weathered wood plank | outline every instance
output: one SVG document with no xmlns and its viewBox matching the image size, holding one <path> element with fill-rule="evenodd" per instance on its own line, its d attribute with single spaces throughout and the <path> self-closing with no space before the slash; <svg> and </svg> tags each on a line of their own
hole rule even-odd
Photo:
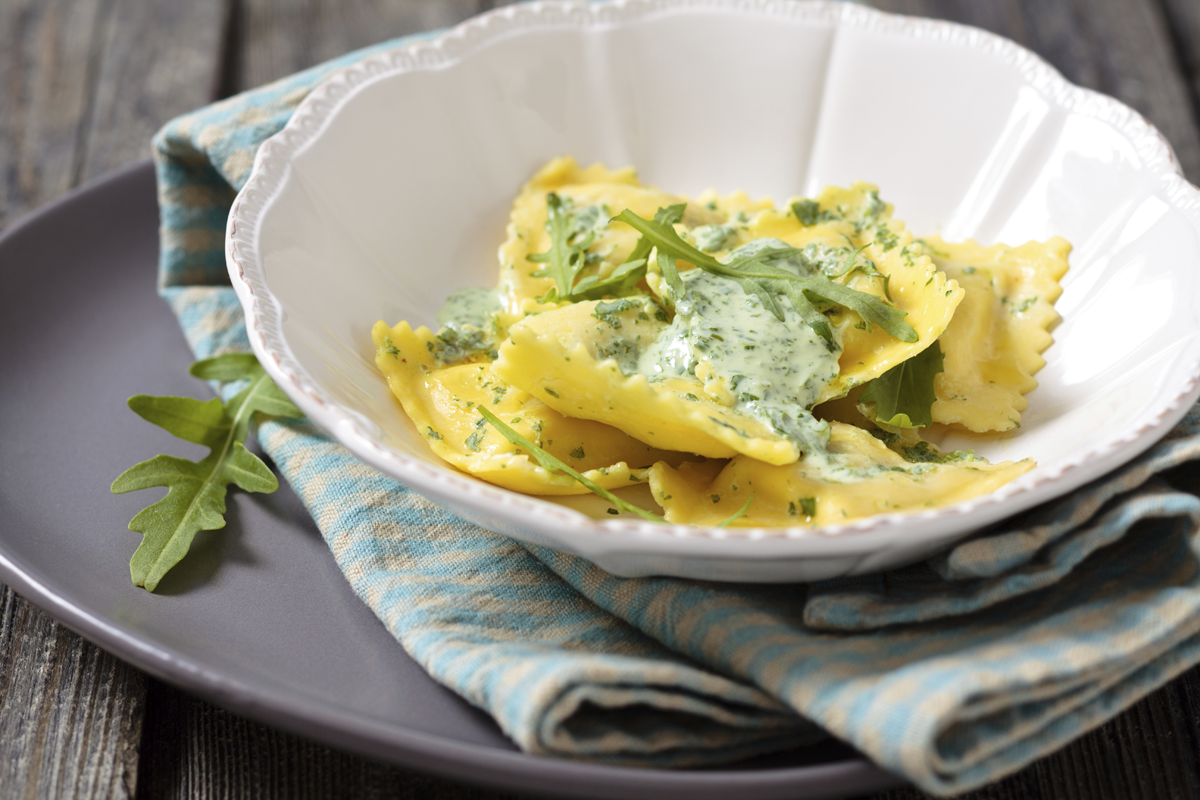
<svg viewBox="0 0 1200 800">
<path fill-rule="evenodd" d="M 95 86 L 80 145 L 78 178 L 86 180 L 132 162 L 150 157 L 151 136 L 168 120 L 215 100 L 222 42 L 231 5 L 230 0 L 190 0 L 181 3 L 170 0 L 115 0 L 105 22 L 93 77 Z"/>
<path fill-rule="evenodd" d="M 0 166 L 4 184 L 0 188 L 0 226 L 29 210 L 57 196 L 78 183 L 81 128 L 91 99 L 90 65 L 95 55 L 95 31 L 105 17 L 104 0 L 20 0 L 0 5 L 0 34 L 7 57 L 0 60 Z"/>
<path fill-rule="evenodd" d="M 131 798 L 136 786 L 145 684 L 140 672 L 79 638 L 5 588 L 0 589 L 0 786 L 5 796 L 29 798 Z"/>
<path fill-rule="evenodd" d="M 172 116 L 210 100 L 227 0 L 176 3 L 171 0 L 16 0 L 0 4 L 0 227 L 91 177 L 148 155 L 151 133 Z M 129 798 L 136 788 L 145 692 L 144 675 L 65 629 L 5 587 L 0 587 L 0 796 L 30 798 Z"/>
<path fill-rule="evenodd" d="M 241 718 L 156 682 L 151 683 L 148 698 L 138 797 L 153 800 L 224 800 L 229 797 L 262 800 L 327 800 L 333 798 L 387 800 L 516 800 L 515 796 L 468 787 L 413 773 L 390 765 L 342 753 Z"/>
<path fill-rule="evenodd" d="M 258 86 L 321 62 L 369 45 L 412 33 L 451 26 L 485 10 L 513 2 L 508 0 L 349 0 L 345 2 L 256 0 L 240 0 L 239 22 L 236 29 L 239 40 L 237 86 L 239 90 Z"/>
<path fill-rule="evenodd" d="M 1193 115 L 1200 119 L 1200 4 L 1192 0 L 1160 0 L 1168 25 L 1168 30 L 1173 42 L 1177 62 L 1188 85 Z M 1195 183 L 1200 182 L 1200 177 L 1188 171 L 1188 178 Z"/>
<path fill-rule="evenodd" d="M 149 140 L 155 130 L 172 117 L 211 100 L 228 0 L 177 3 L 166 0 L 16 0 L 0 4 L 0 104 L 0 227 L 87 179 L 149 155 Z"/>
</svg>

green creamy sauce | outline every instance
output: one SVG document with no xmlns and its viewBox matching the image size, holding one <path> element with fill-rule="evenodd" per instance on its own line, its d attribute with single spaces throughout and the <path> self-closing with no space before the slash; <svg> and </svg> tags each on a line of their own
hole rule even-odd
<svg viewBox="0 0 1200 800">
<path fill-rule="evenodd" d="M 469 287 L 453 291 L 435 317 L 440 327 L 433 340 L 427 344 L 432 355 L 443 365 L 451 365 L 484 355 L 494 359 L 497 336 L 495 314 L 501 306 L 497 290 L 478 287 Z"/>
<path fill-rule="evenodd" d="M 830 432 L 829 424 L 816 419 L 809 410 L 815 404 L 823 387 L 837 376 L 840 347 L 832 349 L 788 307 L 785 320 L 780 321 L 760 301 L 733 281 L 696 269 L 682 275 L 688 289 L 676 302 L 676 319 L 640 354 L 638 370 L 653 380 L 676 376 L 694 376 L 698 366 L 705 362 L 711 370 L 709 380 L 723 379 L 735 398 L 735 408 L 762 421 L 793 442 L 804 452 L 806 458 L 824 461 Z"/>
<path fill-rule="evenodd" d="M 501 309 L 501 303 L 496 288 L 468 287 L 454 291 L 448 298 L 435 317 L 440 326 L 462 327 L 468 325 L 481 329 L 487 329 L 492 321 L 493 315 Z"/>
<path fill-rule="evenodd" d="M 696 247 L 705 252 L 716 252 L 724 249 L 731 240 L 736 237 L 737 227 L 728 225 L 702 225 L 691 229 L 690 233 L 696 243 Z"/>
</svg>

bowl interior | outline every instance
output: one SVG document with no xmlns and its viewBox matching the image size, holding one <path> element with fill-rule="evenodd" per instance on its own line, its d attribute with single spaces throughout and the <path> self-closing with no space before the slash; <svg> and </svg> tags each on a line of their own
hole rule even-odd
<svg viewBox="0 0 1200 800">
<path fill-rule="evenodd" d="M 376 373 L 369 331 L 375 320 L 431 325 L 444 298 L 457 287 L 496 283 L 497 257 L 512 197 L 532 172 L 554 155 L 637 167 L 644 181 L 680 193 L 743 190 L 777 200 L 859 180 L 874 182 L 913 232 L 1012 244 L 1061 234 L 1075 246 L 1058 308 L 1063 317 L 1018 434 L 988 441 L 951 436 L 943 446 L 970 447 L 991 460 L 1034 456 L 1041 471 L 1060 469 L 1075 456 L 1150 426 L 1194 382 L 1200 326 L 1197 214 L 1153 129 L 1115 102 L 1069 86 L 1030 54 L 987 34 L 897 18 L 837 4 L 659 4 L 612 17 L 583 7 L 548 15 L 535 4 L 466 25 L 441 43 L 378 59 L 377 69 L 350 90 L 316 92 L 313 108 L 296 116 L 304 140 L 288 156 L 288 167 L 257 224 L 257 259 L 275 302 L 285 347 L 316 388 L 386 448 L 441 467 Z"/>
</svg>

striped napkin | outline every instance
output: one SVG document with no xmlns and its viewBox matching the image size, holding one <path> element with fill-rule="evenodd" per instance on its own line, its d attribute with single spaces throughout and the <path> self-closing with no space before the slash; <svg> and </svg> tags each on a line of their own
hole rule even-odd
<svg viewBox="0 0 1200 800">
<path fill-rule="evenodd" d="M 307 421 L 268 420 L 257 429 L 260 442 L 310 510 L 348 581 L 407 651 L 439 681 L 492 715 L 511 738 L 528 753 L 630 765 L 673 767 L 716 763 L 802 745 L 833 734 L 933 794 L 954 794 L 1009 774 L 1110 718 L 1200 659 L 1200 498 L 1172 489 L 1155 474 L 1200 456 L 1200 411 L 1194 410 L 1166 439 L 1131 464 L 1067 497 L 1025 513 L 929 562 L 880 575 L 801 586 L 728 585 L 669 578 L 620 579 L 577 557 L 522 544 L 461 520 L 364 464 Z M 197 357 L 249 349 L 242 313 L 225 272 L 222 235 L 234 192 L 247 179 L 258 144 L 279 130 L 312 87 L 341 66 L 410 38 L 364 50 L 173 120 L 154 139 L 162 227 L 159 283 Z"/>
</svg>

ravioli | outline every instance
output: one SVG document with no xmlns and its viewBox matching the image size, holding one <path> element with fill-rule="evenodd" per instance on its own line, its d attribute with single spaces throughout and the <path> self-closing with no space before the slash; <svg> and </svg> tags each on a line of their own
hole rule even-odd
<svg viewBox="0 0 1200 800">
<path fill-rule="evenodd" d="M 911 463 L 863 429 L 834 421 L 828 450 L 845 470 L 854 472 L 839 479 L 837 473 L 803 460 L 784 466 L 771 465 L 741 455 L 728 462 L 688 463 L 675 468 L 661 462 L 650 470 L 650 484 L 655 499 L 664 507 L 667 522 L 686 525 L 717 526 L 745 505 L 737 524 L 773 527 L 800 525 L 836 525 L 879 514 L 923 510 L 930 507 L 957 503 L 990 493 L 1035 466 L 1031 460 L 993 464 L 966 456 L 954 463 Z"/>
<path fill-rule="evenodd" d="M 599 164 L 582 168 L 571 157 L 556 158 L 537 172 L 516 197 L 507 229 L 507 238 L 499 249 L 500 272 L 499 295 L 502 309 L 497 320 L 502 331 L 529 314 L 554 308 L 556 304 L 539 302 L 555 284 L 553 278 L 535 276 L 541 266 L 528 260 L 529 255 L 548 251 L 551 242 L 547 229 L 547 193 L 554 192 L 569 200 L 575 209 L 593 212 L 599 230 L 588 252 L 594 260 L 590 271 L 605 278 L 630 253 L 638 237 L 632 229 L 622 225 L 606 225 L 611 216 L 626 208 L 646 217 L 653 216 L 657 209 L 687 201 L 682 198 L 640 184 L 634 169 L 611 170 Z M 719 218 L 711 209 L 694 204 L 689 207 L 687 219 L 695 226 L 715 221 Z"/>
<path fill-rule="evenodd" d="M 876 275 L 864 270 L 854 270 L 845 282 L 851 288 L 885 298 L 896 308 L 906 312 L 905 320 L 917 330 L 920 339 L 910 343 L 895 339 L 877 327 L 866 324 L 851 312 L 843 316 L 839 375 L 823 391 L 820 402 L 843 396 L 852 388 L 873 379 L 927 348 L 945 332 L 964 294 L 961 288 L 935 265 L 902 222 L 891 219 L 892 207 L 879 200 L 877 186 L 858 182 L 848 189 L 829 187 L 817 198 L 813 225 L 806 225 L 792 212 L 776 210 L 766 211 L 756 218 L 750 227 L 752 237 L 773 237 L 799 248 L 811 246 L 820 248 L 863 247 L 864 261 L 870 264 Z"/>
<path fill-rule="evenodd" d="M 514 200 L 495 290 L 469 287 L 454 294 L 438 317 L 441 330 L 375 324 L 376 363 L 404 409 L 439 458 L 483 480 L 530 494 L 576 494 L 590 491 L 580 480 L 611 490 L 647 484 L 669 523 L 695 525 L 815 526 L 959 502 L 991 492 L 1034 466 L 1031 460 L 991 464 L 967 452 L 941 453 L 922 439 L 920 428 L 892 429 L 898 423 L 957 425 L 979 433 L 1016 427 L 1057 315 L 1053 308 L 1070 245 L 1060 239 L 1012 247 L 916 240 L 871 183 L 827 189 L 814 199 L 795 198 L 782 207 L 744 194 L 707 192 L 691 200 L 640 183 L 634 170 L 581 165 L 560 157 L 539 170 Z M 545 469 L 521 447 L 552 455 L 581 478 Z M 871 403 L 887 410 L 888 425 L 873 422 L 859 403 L 869 387 Z M 493 428 L 479 408 L 491 410 L 500 421 Z"/>
<path fill-rule="evenodd" d="M 651 341 L 665 328 L 665 322 L 650 315 L 659 309 L 650 300 L 637 303 L 582 302 L 533 316 L 512 327 L 493 367 L 495 373 L 514 385 L 520 386 L 563 414 L 606 423 L 638 439 L 664 449 L 688 452 L 721 459 L 745 452 L 770 463 L 789 463 L 799 457 L 799 449 L 765 424 L 711 398 L 700 379 L 675 377 L 653 382 L 644 374 L 624 374 L 621 359 L 636 356 L 637 339 Z"/>
<path fill-rule="evenodd" d="M 606 489 L 622 488 L 645 479 L 649 466 L 663 460 L 679 463 L 683 454 L 660 451 L 600 423 L 564 417 L 528 393 L 514 389 L 493 373 L 487 361 L 470 361 L 448 366 L 439 365 L 430 346 L 435 336 L 426 328 L 413 329 L 404 321 L 392 329 L 380 321 L 371 330 L 376 349 L 376 363 L 405 410 L 436 455 L 456 467 L 489 482 L 523 493 L 547 495 L 582 494 L 590 491 L 567 475 L 549 472 L 488 425 L 472 407 L 483 404 L 528 439 Z"/>
<path fill-rule="evenodd" d="M 577 303 L 531 316 L 511 327 L 494 370 L 508 381 L 531 392 L 564 414 L 608 423 L 641 440 L 669 449 L 681 449 L 711 457 L 727 457 L 740 453 L 775 465 L 797 461 L 807 444 L 764 419 L 735 406 L 740 389 L 718 378 L 708 357 L 722 345 L 712 344 L 692 370 L 662 379 L 622 369 L 607 356 L 618 341 L 640 353 L 668 329 L 665 314 L 637 326 L 626 319 L 624 332 L 595 320 L 595 304 Z M 850 258 L 842 284 L 885 301 L 902 312 L 916 331 L 916 341 L 904 342 L 846 310 L 831 317 L 842 348 L 836 368 L 816 394 L 800 405 L 808 407 L 842 395 L 927 348 L 943 333 L 963 295 L 961 288 L 941 274 L 900 223 L 890 222 L 890 209 L 878 199 L 876 188 L 868 184 L 857 184 L 849 190 L 829 189 L 818 199 L 813 224 L 805 225 L 794 213 L 775 211 L 769 201 L 754 203 L 742 194 L 708 200 L 710 210 L 739 217 L 751 209 L 755 215 L 731 229 L 717 254 L 726 254 L 740 241 L 768 238 L 814 253 L 813 260 L 832 259 L 835 269 Z M 762 307 L 745 311 L 757 301 L 734 284 L 724 310 L 748 314 L 749 323 L 732 329 L 738 341 L 773 351 L 768 359 L 779 359 L 779 350 L 803 345 L 794 332 L 795 324 L 775 324 Z M 762 342 L 757 335 L 767 325 L 779 329 Z M 696 241 L 700 238 L 685 220 L 678 227 Z M 848 248 L 868 254 L 858 259 Z"/>
<path fill-rule="evenodd" d="M 1053 305 L 1062 292 L 1059 282 L 1067 270 L 1070 244 L 1059 236 L 1044 242 L 1030 242 L 1017 247 L 1002 245 L 986 247 L 972 241 L 948 243 L 935 236 L 925 239 L 938 267 L 961 284 L 967 292 L 959 312 L 954 316 L 943 339 L 944 370 L 934 381 L 937 399 L 931 410 L 935 422 L 960 425 L 973 432 L 1006 431 L 1019 427 L 1021 412 L 1029 405 L 1024 396 L 1038 384 L 1032 376 L 1046 363 L 1040 354 L 1053 342 L 1049 331 L 1061 320 Z"/>
</svg>

